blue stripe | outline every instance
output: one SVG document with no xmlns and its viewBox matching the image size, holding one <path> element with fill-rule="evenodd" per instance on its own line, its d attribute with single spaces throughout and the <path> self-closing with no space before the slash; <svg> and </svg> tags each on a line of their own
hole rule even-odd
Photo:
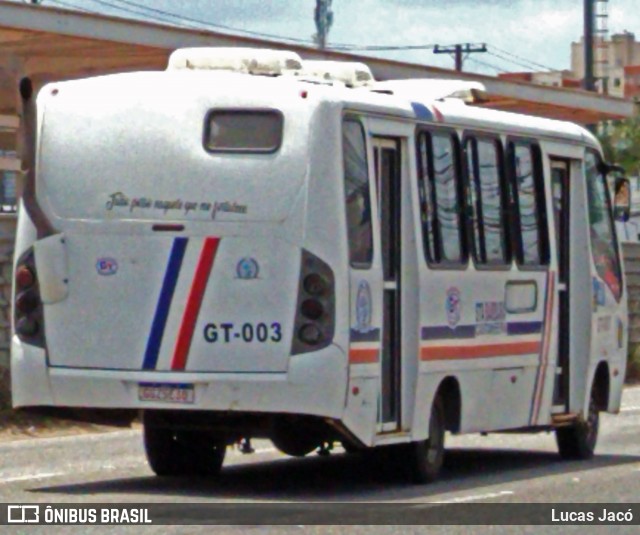
<svg viewBox="0 0 640 535">
<path fill-rule="evenodd" d="M 478 327 L 491 324 L 491 322 L 486 324 L 470 325 L 459 325 L 453 328 L 446 326 L 421 327 L 421 340 L 437 340 L 468 339 L 475 338 L 478 334 Z M 537 334 L 542 332 L 543 322 L 535 321 L 533 322 L 516 322 L 506 323 L 506 334 L 512 336 L 516 335 Z M 503 325 L 503 322 L 494 322 L 498 325 Z"/>
<path fill-rule="evenodd" d="M 141 387 L 158 387 L 156 388 L 168 387 L 182 389 L 189 389 L 194 387 L 194 383 L 151 383 L 143 382 L 138 384 Z"/>
<path fill-rule="evenodd" d="M 507 323 L 507 335 L 513 335 L 537 334 L 542 332 L 542 322 L 536 321 L 530 322 Z"/>
<path fill-rule="evenodd" d="M 464 339 L 475 338 L 476 334 L 476 325 L 459 325 L 455 327 L 443 326 L 422 327 L 421 332 L 421 339 L 423 340 L 444 339 L 442 340 L 451 339 Z"/>
<path fill-rule="evenodd" d="M 364 332 L 357 331 L 357 330 L 352 328 L 350 331 L 350 338 L 351 342 L 380 342 L 380 329 L 378 328 L 371 329 L 370 331 Z"/>
<path fill-rule="evenodd" d="M 187 238 L 175 238 L 170 255 L 169 260 L 150 333 L 143 363 L 143 369 L 148 370 L 152 370 L 156 368 L 158 358 L 161 344 L 169 313 L 171 303 L 177 283 L 188 240 Z"/>
<path fill-rule="evenodd" d="M 433 113 L 423 104 L 415 102 L 412 102 L 411 105 L 416 116 L 416 118 L 424 120 L 433 121 L 434 117 Z"/>
</svg>

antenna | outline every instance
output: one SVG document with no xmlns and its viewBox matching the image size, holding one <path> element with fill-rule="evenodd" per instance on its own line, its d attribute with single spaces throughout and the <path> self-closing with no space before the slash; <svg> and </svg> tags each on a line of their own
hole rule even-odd
<svg viewBox="0 0 640 535">
<path fill-rule="evenodd" d="M 608 0 L 595 0 L 595 8 L 594 41 L 595 48 L 594 55 L 594 74 L 597 80 L 601 80 L 601 87 L 604 94 L 608 94 L 609 64 L 609 47 L 608 38 L 609 34 L 608 25 Z"/>
<path fill-rule="evenodd" d="M 331 9 L 332 0 L 316 0 L 316 6 L 314 16 L 317 32 L 313 37 L 320 49 L 326 49 L 326 42 L 328 33 L 333 21 L 333 12 Z"/>
</svg>

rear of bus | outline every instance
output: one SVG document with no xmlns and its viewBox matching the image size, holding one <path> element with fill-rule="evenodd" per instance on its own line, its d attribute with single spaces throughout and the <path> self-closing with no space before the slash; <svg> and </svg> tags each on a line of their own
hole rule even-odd
<svg viewBox="0 0 640 535">
<path fill-rule="evenodd" d="M 335 327 L 347 324 L 347 289 L 335 270 L 347 263 L 346 240 L 337 238 L 344 217 L 339 200 L 341 163 L 325 156 L 340 149 L 340 112 L 319 114 L 319 105 L 295 84 L 267 77 L 192 71 L 122 74 L 46 85 L 37 96 L 37 109 L 27 102 L 26 115 L 32 114 L 34 161 L 21 205 L 16 246 L 12 356 L 12 388 L 15 407 L 70 407 L 145 410 L 149 421 L 215 425 L 227 444 L 245 434 L 271 436 L 293 427 L 315 429 L 343 414 L 346 384 L 346 332 Z M 308 232 L 309 212 L 325 222 L 324 228 Z M 281 448 L 301 453 L 299 442 Z M 309 205 L 309 188 L 315 188 L 313 207 Z M 322 172 L 322 185 L 309 175 Z M 319 121 L 312 133 L 309 123 Z"/>
</svg>

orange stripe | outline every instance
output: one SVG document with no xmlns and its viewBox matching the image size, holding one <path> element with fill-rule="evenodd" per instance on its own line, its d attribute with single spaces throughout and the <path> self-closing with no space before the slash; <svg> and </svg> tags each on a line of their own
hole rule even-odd
<svg viewBox="0 0 640 535">
<path fill-rule="evenodd" d="M 379 349 L 351 348 L 349 351 L 349 364 L 362 364 L 377 363 L 379 356 Z"/>
<path fill-rule="evenodd" d="M 426 346 L 421 348 L 421 360 L 434 360 L 467 359 L 489 357 L 498 357 L 525 354 L 539 353 L 541 346 L 541 341 L 533 341 L 529 342 L 508 343 L 496 344 L 488 344 L 473 346 Z"/>
<path fill-rule="evenodd" d="M 551 272 L 550 276 L 547 305 L 545 316 L 544 345 L 544 350 L 541 356 L 539 371 L 538 383 L 534 398 L 534 410 L 533 425 L 537 424 L 539 416 L 540 406 L 546 375 L 546 370 L 548 362 L 548 354 L 550 343 L 550 336 L 553 312 L 555 277 L 555 273 Z"/>
</svg>

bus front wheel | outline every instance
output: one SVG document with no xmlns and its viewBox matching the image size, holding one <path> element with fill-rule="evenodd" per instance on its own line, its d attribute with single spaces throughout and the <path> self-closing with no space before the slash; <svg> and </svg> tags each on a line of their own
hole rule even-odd
<svg viewBox="0 0 640 535">
<path fill-rule="evenodd" d="M 157 476 L 214 476 L 219 473 L 223 463 L 226 451 L 226 443 L 217 439 L 205 431 L 196 431 L 174 430 L 169 428 L 144 425 L 143 438 L 148 464 Z"/>
<path fill-rule="evenodd" d="M 577 421 L 570 426 L 557 428 L 555 432 L 556 436 L 556 440 L 560 455 L 563 459 L 572 460 L 585 460 L 593 457 L 598 436 L 599 424 L 599 413 L 594 393 L 592 393 L 589 406 L 589 411 L 586 419 Z"/>
<path fill-rule="evenodd" d="M 433 403 L 430 417 L 429 428 L 429 437 L 427 440 L 414 442 L 410 444 L 411 449 L 410 456 L 412 479 L 417 483 L 428 483 L 434 481 L 439 475 L 443 463 L 445 446 L 445 416 L 444 405 L 441 396 L 437 396 Z"/>
</svg>

